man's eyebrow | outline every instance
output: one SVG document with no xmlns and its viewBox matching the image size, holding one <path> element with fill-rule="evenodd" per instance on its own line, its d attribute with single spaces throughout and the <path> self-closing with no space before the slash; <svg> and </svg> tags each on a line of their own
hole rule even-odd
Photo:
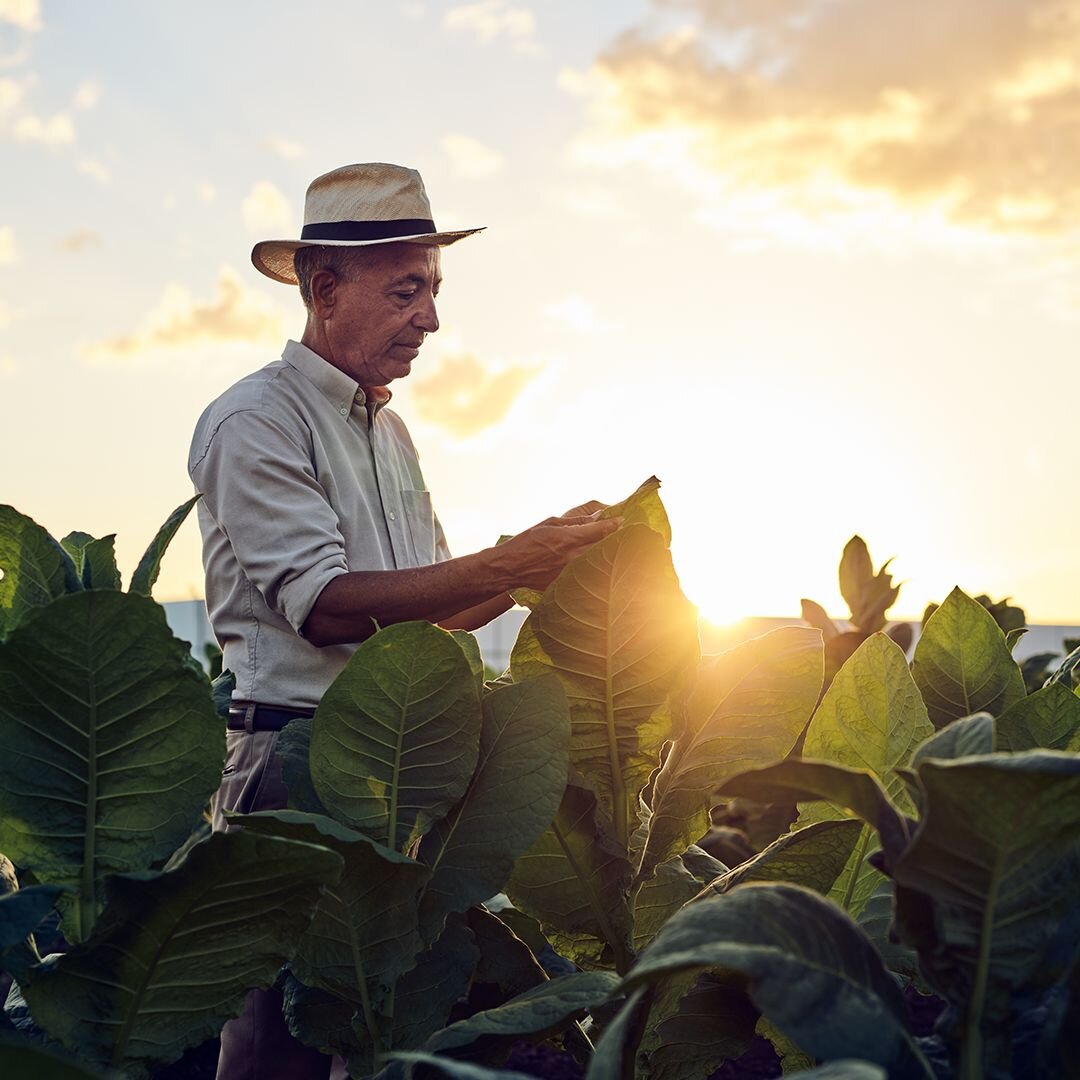
<svg viewBox="0 0 1080 1080">
<path fill-rule="evenodd" d="M 392 288 L 402 284 L 415 284 L 421 286 L 427 284 L 427 278 L 423 275 L 415 273 L 411 273 L 392 280 L 390 287 Z"/>
</svg>

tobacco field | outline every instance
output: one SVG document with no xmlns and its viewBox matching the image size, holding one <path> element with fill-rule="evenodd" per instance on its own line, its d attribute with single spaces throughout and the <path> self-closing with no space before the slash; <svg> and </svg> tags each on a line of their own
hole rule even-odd
<svg viewBox="0 0 1080 1080">
<path fill-rule="evenodd" d="M 856 537 L 844 551 L 839 580 L 853 617 L 843 630 L 807 600 L 803 619 L 715 655 L 701 655 L 696 611 L 682 593 L 669 548 L 671 531 L 655 478 L 610 510 L 624 525 L 569 565 L 547 591 L 516 596 L 530 610 L 503 676 L 487 681 L 475 638 L 420 622 L 388 626 L 361 644 L 310 720 L 292 721 L 280 736 L 289 809 L 232 816 L 233 829 L 211 835 L 204 812 L 223 770 L 225 674 L 212 685 L 150 595 L 167 545 L 193 504 L 176 509 L 123 589 L 111 539 L 74 532 L 59 541 L 12 507 L 0 508 L 0 963 L 10 988 L 0 1030 L 0 1077 L 198 1077 L 198 1054 L 255 987 L 280 986 L 291 1031 L 304 1043 L 345 1059 L 350 1077 L 522 1080 L 527 1075 L 608 1080 L 703 1080 L 780 1074 L 841 1080 L 1080 1077 L 1080 703 L 1075 686 L 1080 649 L 1035 675 L 1012 658 L 1023 626 L 1007 626 L 995 605 L 954 590 L 925 620 L 919 638 L 885 618 L 898 590 Z"/>
</svg>

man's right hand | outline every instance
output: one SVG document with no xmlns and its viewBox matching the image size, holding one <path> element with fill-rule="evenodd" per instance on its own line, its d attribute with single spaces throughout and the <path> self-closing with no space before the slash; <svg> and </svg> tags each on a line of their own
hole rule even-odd
<svg viewBox="0 0 1080 1080">
<path fill-rule="evenodd" d="M 511 588 L 526 587 L 544 590 L 572 559 L 622 526 L 622 518 L 597 520 L 587 514 L 570 514 L 565 516 L 549 518 L 509 539 L 496 550 L 508 561 L 506 565 L 512 581 Z"/>
</svg>

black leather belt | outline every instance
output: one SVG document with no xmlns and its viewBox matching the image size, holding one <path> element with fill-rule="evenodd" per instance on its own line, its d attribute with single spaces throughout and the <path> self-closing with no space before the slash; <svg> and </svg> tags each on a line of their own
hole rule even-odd
<svg viewBox="0 0 1080 1080">
<path fill-rule="evenodd" d="M 299 718 L 310 718 L 314 716 L 314 709 L 290 708 L 251 703 L 233 705 L 229 707 L 227 722 L 227 730 L 263 731 L 283 729 L 289 721 Z"/>
</svg>

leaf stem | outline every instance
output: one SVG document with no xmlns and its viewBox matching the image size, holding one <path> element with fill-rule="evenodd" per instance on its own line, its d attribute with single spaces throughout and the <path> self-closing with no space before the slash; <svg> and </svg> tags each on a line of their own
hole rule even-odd
<svg viewBox="0 0 1080 1080">
<path fill-rule="evenodd" d="M 79 941 L 85 941 L 92 931 L 96 918 L 97 905 L 95 864 L 96 860 L 96 839 L 98 804 L 98 790 L 97 731 L 98 709 L 96 697 L 96 683 L 89 643 L 90 635 L 87 633 L 87 658 L 86 665 L 88 690 L 87 725 L 87 746 L 86 813 L 82 862 L 77 910 L 77 933 Z"/>
<path fill-rule="evenodd" d="M 981 1080 L 983 1073 L 983 1042 L 981 1026 L 989 975 L 990 957 L 997 898 L 1000 882 L 999 866 L 995 863 L 984 905 L 980 933 L 979 949 L 973 983 L 973 988 L 965 1019 L 964 1041 L 958 1080 Z"/>
<path fill-rule="evenodd" d="M 865 852 L 869 842 L 871 829 L 869 825 L 864 822 L 854 853 L 854 857 L 852 861 L 852 872 L 846 887 L 842 905 L 845 911 L 850 911 L 853 894 L 865 856 Z"/>
</svg>

